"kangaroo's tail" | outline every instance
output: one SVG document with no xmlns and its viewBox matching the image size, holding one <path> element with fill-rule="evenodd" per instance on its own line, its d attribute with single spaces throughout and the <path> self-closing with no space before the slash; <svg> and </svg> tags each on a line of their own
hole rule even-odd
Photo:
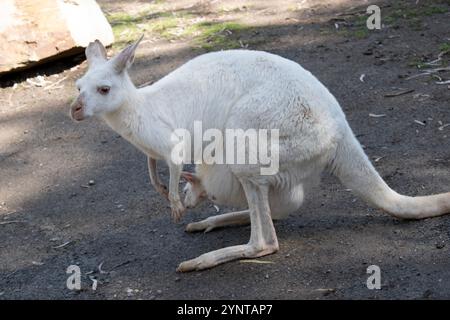
<svg viewBox="0 0 450 320">
<path fill-rule="evenodd" d="M 431 217 L 439 216 L 450 212 L 450 193 L 445 193 L 427 196 L 423 196 L 413 197 L 401 195 L 390 188 L 379 175 L 364 152 L 360 144 L 353 134 L 349 127 L 344 138 L 337 147 L 336 154 L 331 164 L 333 173 L 340 179 L 342 183 L 368 202 L 395 217 L 402 219 L 421 219 Z"/>
</svg>

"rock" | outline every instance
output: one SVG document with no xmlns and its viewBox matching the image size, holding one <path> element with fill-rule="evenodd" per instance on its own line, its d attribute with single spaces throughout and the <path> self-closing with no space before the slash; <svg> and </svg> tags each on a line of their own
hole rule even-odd
<svg viewBox="0 0 450 320">
<path fill-rule="evenodd" d="M 126 291 L 128 296 L 133 296 L 133 289 L 129 288 L 127 288 Z"/>
<path fill-rule="evenodd" d="M 371 48 L 366 49 L 363 53 L 363 55 L 372 55 L 373 53 L 373 49 Z"/>
<path fill-rule="evenodd" d="M 40 1 L 28 0 L 2 0 L 0 15 L 0 62 L 0 74 L 29 67 L 63 57 L 82 52 L 89 42 L 99 39 L 106 46 L 112 44 L 114 38 L 111 27 L 106 19 L 97 3 L 93 0 L 44 0 Z"/>
<path fill-rule="evenodd" d="M 445 243 L 444 242 L 440 242 L 438 243 L 434 246 L 438 249 L 443 249 L 445 247 Z"/>
</svg>

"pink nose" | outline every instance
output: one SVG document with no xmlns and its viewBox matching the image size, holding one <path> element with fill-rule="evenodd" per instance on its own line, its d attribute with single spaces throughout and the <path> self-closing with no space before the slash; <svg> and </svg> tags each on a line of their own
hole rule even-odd
<svg viewBox="0 0 450 320">
<path fill-rule="evenodd" d="M 74 120 L 78 121 L 82 121 L 84 118 L 84 107 L 80 97 L 78 97 L 71 106 L 71 116 Z"/>
</svg>

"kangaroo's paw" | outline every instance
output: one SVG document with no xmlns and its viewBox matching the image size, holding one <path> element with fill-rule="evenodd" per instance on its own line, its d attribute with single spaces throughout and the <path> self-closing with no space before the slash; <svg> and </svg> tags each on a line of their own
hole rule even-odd
<svg viewBox="0 0 450 320">
<path fill-rule="evenodd" d="M 188 232 L 198 232 L 202 231 L 205 233 L 209 232 L 215 228 L 216 228 L 216 226 L 208 217 L 207 219 L 197 222 L 189 223 L 186 227 L 185 231 Z"/>
<path fill-rule="evenodd" d="M 176 223 L 180 221 L 186 209 L 185 208 L 181 202 L 182 201 L 174 201 L 176 202 L 171 202 L 171 212 L 173 221 Z"/>
<path fill-rule="evenodd" d="M 186 228 L 186 232 L 196 232 L 201 231 L 208 232 L 216 228 L 221 227 L 240 225 L 248 224 L 250 223 L 250 219 L 248 210 L 243 210 L 245 211 L 233 212 L 209 217 L 201 221 L 188 224 Z"/>
<path fill-rule="evenodd" d="M 182 272 L 198 271 L 214 267 L 218 265 L 229 261 L 246 258 L 255 258 L 270 254 L 278 251 L 278 245 L 272 246 L 257 247 L 250 244 L 240 245 L 228 247 L 210 252 L 204 254 L 194 259 L 183 262 L 178 266 L 177 271 Z"/>
</svg>

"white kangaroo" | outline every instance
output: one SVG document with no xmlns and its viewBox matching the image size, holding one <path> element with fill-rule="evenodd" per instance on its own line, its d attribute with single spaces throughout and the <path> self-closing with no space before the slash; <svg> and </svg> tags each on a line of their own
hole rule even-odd
<svg viewBox="0 0 450 320">
<path fill-rule="evenodd" d="M 186 208 L 193 208 L 207 198 L 216 204 L 237 207 L 247 207 L 248 203 L 241 185 L 238 179 L 226 165 L 209 165 L 201 164 L 196 166 L 196 173 L 182 172 L 182 176 L 187 182 L 183 190 L 185 194 L 184 203 Z M 305 180 L 301 183 L 296 185 L 280 185 L 276 186 L 272 185 L 269 189 L 269 203 L 272 220 L 284 219 L 288 214 L 293 213 L 299 209 L 303 203 L 304 197 L 304 189 L 312 187 L 319 180 L 309 181 Z M 225 214 L 211 216 L 202 221 L 191 223 L 186 226 L 186 232 L 204 231 L 206 233 L 216 228 L 220 227 L 250 223 L 250 213 L 248 209 L 242 211 L 232 212 Z M 318 179 L 318 176 L 312 177 Z"/>
<path fill-rule="evenodd" d="M 169 167 L 170 178 L 168 195 L 174 218 L 178 220 L 185 209 L 180 199 L 178 188 L 182 165 L 174 163 L 170 156 L 175 143 L 170 137 L 176 128 L 183 128 L 192 132 L 194 121 L 201 121 L 204 129 L 217 128 L 223 131 L 227 128 L 256 129 L 279 129 L 279 173 L 265 177 L 260 174 L 261 165 L 227 165 L 242 186 L 248 205 L 251 224 L 251 233 L 249 243 L 215 250 L 180 264 L 177 271 L 188 271 L 206 269 L 231 260 L 264 256 L 278 251 L 279 247 L 270 212 L 269 193 L 271 186 L 295 186 L 329 168 L 343 183 L 368 202 L 398 218 L 418 219 L 442 215 L 450 211 L 450 193 L 429 196 L 411 197 L 401 195 L 392 190 L 381 178 L 368 159 L 349 126 L 342 110 L 333 95 L 310 73 L 294 62 L 269 53 L 244 50 L 232 50 L 205 54 L 193 59 L 150 86 L 137 89 L 129 78 L 127 71 L 134 59 L 134 54 L 139 41 L 129 46 L 107 61 L 105 47 L 98 41 L 90 44 L 86 50 L 89 67 L 87 73 L 76 82 L 80 93 L 71 107 L 72 118 L 79 121 L 93 115 L 103 118 L 107 124 L 148 156 L 151 182 L 161 194 L 166 195 L 165 189 L 159 181 L 156 172 L 156 159 L 165 160 Z"/>
</svg>

